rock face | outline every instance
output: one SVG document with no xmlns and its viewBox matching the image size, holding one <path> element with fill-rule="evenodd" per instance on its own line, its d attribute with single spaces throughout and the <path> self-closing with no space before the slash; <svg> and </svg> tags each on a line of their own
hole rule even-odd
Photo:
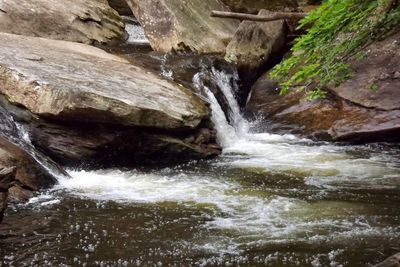
<svg viewBox="0 0 400 267">
<path fill-rule="evenodd" d="M 13 106 L 8 104 L 4 97 L 0 97 L 0 168 L 13 169 L 13 180 L 10 185 L 9 179 L 5 179 L 2 183 L 0 180 L 0 191 L 2 190 L 4 196 L 6 192 L 5 190 L 9 191 L 9 200 L 19 202 L 28 200 L 34 191 L 52 186 L 56 181 L 58 177 L 68 177 L 68 174 L 59 166 L 34 148 L 27 139 L 26 134 L 22 128 L 21 124 L 18 126 L 16 121 L 27 121 L 29 114 L 25 111 L 19 112 L 19 108 Z"/>
<path fill-rule="evenodd" d="M 281 11 L 286 9 L 291 10 L 297 8 L 299 4 L 297 0 L 222 0 L 226 5 L 230 7 L 230 9 L 236 12 L 250 13 L 257 14 L 261 9 L 265 9 L 271 11 Z"/>
<path fill-rule="evenodd" d="M 15 168 L 8 168 L 0 167 L 0 223 L 2 222 L 7 205 L 8 191 L 14 182 L 15 176 Z"/>
<path fill-rule="evenodd" d="M 226 7 L 218 0 L 193 0 L 189 1 L 171 0 L 156 0 L 152 1 L 144 0 L 127 0 L 133 12 L 143 27 L 153 49 L 160 52 L 179 51 L 189 51 L 201 53 L 224 53 L 227 45 L 232 37 L 239 24 L 233 20 L 227 20 L 216 18 L 211 18 L 210 14 L 212 10 L 226 10 Z"/>
<path fill-rule="evenodd" d="M 192 95 L 190 91 L 173 84 L 132 65 L 127 64 L 124 60 L 106 53 L 99 49 L 79 44 L 64 42 L 57 42 L 44 39 L 23 37 L 1 33 L 0 93 L 6 95 L 10 102 L 22 105 L 35 114 L 47 118 L 68 121 L 83 121 L 131 126 L 153 127 L 167 129 L 188 129 L 197 127 L 203 119 L 208 116 L 208 110 L 200 100 Z"/>
<path fill-rule="evenodd" d="M 66 166 L 92 168 L 115 167 L 126 167 L 140 165 L 164 164 L 185 162 L 189 160 L 205 158 L 218 155 L 221 151 L 216 142 L 215 131 L 211 129 L 211 125 L 202 125 L 198 129 L 180 132 L 162 131 L 155 129 L 146 129 L 134 127 L 121 127 L 109 125 L 88 123 L 82 124 L 63 124 L 42 122 L 33 122 L 30 126 L 31 136 L 33 144 L 59 163 Z"/>
<path fill-rule="evenodd" d="M 24 201 L 28 199 L 34 191 L 49 187 L 55 184 L 56 180 L 54 176 L 48 173 L 48 171 L 42 166 L 30 155 L 25 151 L 5 138 L 0 136 L 0 166 L 8 168 L 16 168 L 15 177 L 15 181 L 13 185 L 9 190 L 10 198 L 15 201 Z"/>
<path fill-rule="evenodd" d="M 400 69 L 399 65 L 400 59 L 400 32 L 388 38 L 384 41 L 375 43 L 364 50 L 364 58 L 360 60 L 356 60 L 351 63 L 352 73 L 352 78 L 338 87 L 330 89 L 339 97 L 366 108 L 388 111 L 400 109 Z"/>
<path fill-rule="evenodd" d="M 302 93 L 292 93 L 284 97 L 280 96 L 276 85 L 268 79 L 266 74 L 254 85 L 247 107 L 247 114 L 252 115 L 258 114 L 265 118 L 269 129 L 273 131 L 290 130 L 295 133 L 311 135 L 316 137 L 344 141 L 366 142 L 371 141 L 400 141 L 400 109 L 399 96 L 400 79 L 395 77 L 400 59 L 400 45 L 398 41 L 400 37 L 400 32 L 382 41 L 374 44 L 366 48 L 366 58 L 349 64 L 353 71 L 352 78 L 340 86 L 331 90 L 331 94 L 326 100 L 308 101 Z"/>
<path fill-rule="evenodd" d="M 395 255 L 390 257 L 381 263 L 378 264 L 373 266 L 374 267 L 400 267 L 400 253 L 399 253 Z"/>
<path fill-rule="evenodd" d="M 252 118 L 261 116 L 264 120 L 264 127 L 271 132 L 290 132 L 296 134 L 305 135 L 319 139 L 341 141 L 365 142 L 382 141 L 398 141 L 400 129 L 400 110 L 384 111 L 364 108 L 342 99 L 332 96 L 322 100 L 309 101 L 302 93 L 292 93 L 284 97 L 279 95 L 279 90 L 276 85 L 265 77 L 263 77 L 254 85 L 246 110 L 247 115 Z"/>
<path fill-rule="evenodd" d="M 10 103 L 26 108 L 34 116 L 26 125 L 30 129 L 32 142 L 61 163 L 73 165 L 100 162 L 111 165 L 117 157 L 120 164 L 125 165 L 151 161 L 164 162 L 188 160 L 218 155 L 220 151 L 215 139 L 215 133 L 209 120 L 210 112 L 206 104 L 186 88 L 165 80 L 125 61 L 118 57 L 113 56 L 99 49 L 81 44 L 4 34 L 0 34 L 0 93 L 4 95 Z"/>
<path fill-rule="evenodd" d="M 284 20 L 275 21 L 260 23 L 262 22 L 255 22 L 245 21 L 241 23 L 232 40 L 227 47 L 226 55 L 225 58 L 236 63 L 238 67 L 239 75 L 244 82 L 251 82 L 261 74 L 264 69 L 263 69 L 269 62 L 271 63 L 282 55 L 286 40 L 286 24 Z M 258 15 L 268 15 L 270 11 L 261 10 Z"/>
<path fill-rule="evenodd" d="M 23 35 L 43 37 L 47 38 L 72 41 L 86 43 L 94 43 L 92 42 L 106 43 L 121 38 L 124 33 L 124 25 L 121 18 L 116 11 L 109 6 L 106 0 L 80 0 L 58 1 L 36 0 L 0 0 L 0 32 L 4 32 Z"/>
</svg>

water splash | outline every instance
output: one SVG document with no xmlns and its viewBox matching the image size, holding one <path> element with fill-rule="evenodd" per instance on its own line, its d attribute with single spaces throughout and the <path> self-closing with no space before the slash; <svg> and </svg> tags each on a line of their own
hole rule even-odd
<svg viewBox="0 0 400 267">
<path fill-rule="evenodd" d="M 143 28 L 134 17 L 123 16 L 123 18 L 125 22 L 125 30 L 128 34 L 128 38 L 126 42 L 129 44 L 145 45 L 149 45 L 149 41 L 146 36 Z"/>
<path fill-rule="evenodd" d="M 68 175 L 51 160 L 35 148 L 31 141 L 29 133 L 25 126 L 20 123 L 14 119 L 13 115 L 5 108 L 0 105 L 0 121 L 3 123 L 0 127 L 0 135 L 7 139 L 10 142 L 17 146 L 31 156 L 31 158 L 35 161 L 48 173 L 52 176 L 55 182 L 59 178 L 65 177 Z"/>
<path fill-rule="evenodd" d="M 233 127 L 236 133 L 235 140 L 230 140 L 235 143 L 237 140 L 246 139 L 249 133 L 251 124 L 242 116 L 238 102 L 235 97 L 234 93 L 238 91 L 237 85 L 239 78 L 237 72 L 228 74 L 223 70 L 217 70 L 214 66 L 211 72 L 218 86 L 225 97 L 226 98 L 230 108 L 230 112 L 229 116 Z"/>
</svg>

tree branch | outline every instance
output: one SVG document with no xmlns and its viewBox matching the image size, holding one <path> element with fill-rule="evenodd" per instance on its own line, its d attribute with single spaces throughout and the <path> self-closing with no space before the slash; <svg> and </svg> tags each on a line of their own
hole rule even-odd
<svg viewBox="0 0 400 267">
<path fill-rule="evenodd" d="M 284 19 L 301 19 L 308 15 L 305 13 L 283 12 L 273 12 L 272 11 L 270 15 L 256 15 L 243 13 L 239 13 L 223 11 L 215 11 L 215 10 L 211 12 L 211 17 L 227 18 L 234 19 L 244 20 L 257 21 L 263 22 L 279 20 Z"/>
</svg>

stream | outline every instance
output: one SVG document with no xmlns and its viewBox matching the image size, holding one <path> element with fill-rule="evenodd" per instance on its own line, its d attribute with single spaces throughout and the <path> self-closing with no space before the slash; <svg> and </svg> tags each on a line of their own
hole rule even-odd
<svg viewBox="0 0 400 267">
<path fill-rule="evenodd" d="M 192 162 L 175 167 L 101 170 L 93 171 L 67 170 L 73 179 L 60 177 L 55 188 L 40 193 L 24 205 L 14 205 L 9 208 L 0 235 L 0 266 L 338 266 L 369 266 L 400 250 L 400 146 L 388 144 L 349 145 L 313 141 L 290 135 L 281 135 L 259 132 L 257 121 L 249 122 L 242 115 L 235 97 L 236 74 L 212 67 L 196 72 L 184 69 L 194 90 L 203 90 L 203 96 L 209 102 L 219 141 L 223 148 L 223 154 L 217 159 Z M 172 80 L 178 74 L 164 65 L 165 57 L 147 56 L 132 54 L 131 58 L 158 62 L 157 72 Z M 212 78 L 229 106 L 225 111 L 214 92 L 203 83 L 205 75 Z M 145 43 L 140 33 L 141 42 Z"/>
</svg>

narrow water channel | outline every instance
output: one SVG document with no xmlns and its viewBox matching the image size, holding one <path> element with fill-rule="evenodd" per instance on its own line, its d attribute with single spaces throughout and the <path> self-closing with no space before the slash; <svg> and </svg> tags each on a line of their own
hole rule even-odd
<svg viewBox="0 0 400 267">
<path fill-rule="evenodd" d="M 170 168 L 90 171 L 69 169 L 72 179 L 59 178 L 59 184 L 49 191 L 43 192 L 25 205 L 14 206 L 8 211 L 0 237 L 0 266 L 250 266 L 368 266 L 400 250 L 400 150 L 398 146 L 383 144 L 374 144 L 359 146 L 315 142 L 290 135 L 280 135 L 257 132 L 257 121 L 251 122 L 244 119 L 236 102 L 232 82 L 237 78 L 228 73 L 211 67 L 208 73 L 200 72 L 193 76 L 193 87 L 203 90 L 211 108 L 220 143 L 224 147 L 223 155 L 214 160 L 195 162 Z M 229 105 L 228 114 L 224 113 L 217 96 L 201 82 L 204 74 L 211 75 Z"/>
</svg>

